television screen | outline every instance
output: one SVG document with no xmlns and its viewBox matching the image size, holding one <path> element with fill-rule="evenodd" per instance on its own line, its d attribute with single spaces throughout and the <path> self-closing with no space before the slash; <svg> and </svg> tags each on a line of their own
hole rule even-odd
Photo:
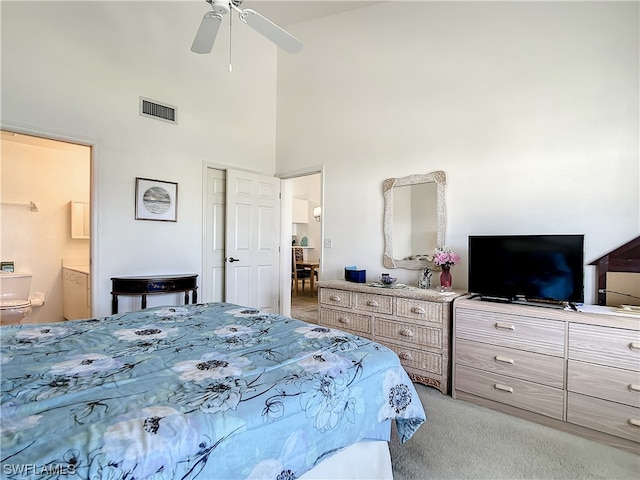
<svg viewBox="0 0 640 480">
<path fill-rule="evenodd" d="M 470 292 L 491 299 L 511 301 L 520 300 L 584 303 L 584 234 L 569 235 L 556 234 L 554 235 L 486 235 L 468 236 L 468 263 L 469 267 L 468 286 Z"/>
</svg>

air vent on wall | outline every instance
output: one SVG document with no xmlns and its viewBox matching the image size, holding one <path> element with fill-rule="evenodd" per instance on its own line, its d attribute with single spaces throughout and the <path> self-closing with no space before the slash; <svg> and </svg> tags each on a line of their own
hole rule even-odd
<svg viewBox="0 0 640 480">
<path fill-rule="evenodd" d="M 139 111 L 140 115 L 165 121 L 170 123 L 177 124 L 177 108 L 173 106 L 159 103 L 159 102 L 146 98 L 140 96 Z"/>
</svg>

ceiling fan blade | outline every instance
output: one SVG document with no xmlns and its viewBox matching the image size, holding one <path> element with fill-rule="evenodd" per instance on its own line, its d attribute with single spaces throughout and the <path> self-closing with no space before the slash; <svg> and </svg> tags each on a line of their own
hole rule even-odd
<svg viewBox="0 0 640 480">
<path fill-rule="evenodd" d="M 240 14 L 241 20 L 273 42 L 285 50 L 290 53 L 298 53 L 303 47 L 303 43 L 293 36 L 269 20 L 253 10 L 249 9 L 244 9 Z"/>
<path fill-rule="evenodd" d="M 195 53 L 202 54 L 210 53 L 213 47 L 214 42 L 222 21 L 222 16 L 212 11 L 206 13 L 203 17 L 195 38 L 191 47 L 191 51 Z"/>
</svg>

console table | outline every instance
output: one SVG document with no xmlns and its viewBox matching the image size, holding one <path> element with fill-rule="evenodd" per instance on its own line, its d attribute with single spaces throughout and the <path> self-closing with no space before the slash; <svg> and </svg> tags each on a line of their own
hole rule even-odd
<svg viewBox="0 0 640 480">
<path fill-rule="evenodd" d="M 189 292 L 191 292 L 191 297 L 192 303 L 197 303 L 197 274 L 172 274 L 171 275 L 137 276 L 112 277 L 112 314 L 118 313 L 118 295 L 140 295 L 142 298 L 142 309 L 146 309 L 146 295 L 185 292 L 185 304 L 189 304 Z"/>
</svg>

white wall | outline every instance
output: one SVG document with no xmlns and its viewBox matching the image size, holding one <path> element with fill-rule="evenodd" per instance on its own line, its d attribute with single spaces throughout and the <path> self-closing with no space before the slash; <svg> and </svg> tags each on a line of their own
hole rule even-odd
<svg viewBox="0 0 640 480">
<path fill-rule="evenodd" d="M 354 264 L 367 269 L 367 279 L 375 279 L 383 270 L 382 187 L 383 179 L 443 169 L 447 175 L 448 245 L 464 259 L 452 271 L 455 288 L 466 288 L 466 247 L 468 234 L 497 233 L 586 233 L 586 264 L 638 235 L 640 231 L 639 112 L 639 2 L 422 2 L 384 3 L 289 27 L 305 44 L 304 53 L 296 57 L 278 56 L 277 166 L 278 172 L 319 164 L 325 165 L 324 236 L 332 239 L 333 248 L 324 250 L 324 279 L 342 278 L 344 265 Z M 595 270 L 586 266 L 586 302 L 595 302 Z M 400 281 L 416 284 L 416 271 L 396 271 Z"/>
<path fill-rule="evenodd" d="M 212 55 L 195 55 L 189 50 L 202 16 L 210 7 L 203 1 L 157 2 L 1 2 L 2 19 L 2 127 L 78 139 L 94 145 L 93 184 L 93 288 L 98 296 L 93 315 L 110 314 L 111 276 L 169 273 L 201 272 L 202 240 L 203 162 L 271 174 L 275 171 L 275 112 L 276 46 L 236 20 L 232 38 L 233 74 L 228 72 L 229 38 L 228 24 L 222 24 Z M 178 182 L 178 223 L 135 221 L 134 216 L 135 176 Z M 145 118 L 138 115 L 139 95 L 178 107 L 178 126 Z"/>
<path fill-rule="evenodd" d="M 638 235 L 640 229 L 638 135 L 638 2 L 393 2 L 391 7 L 381 4 L 287 27 L 306 43 L 302 53 L 277 55 L 275 46 L 237 21 L 233 30 L 233 74 L 228 73 L 228 26 L 222 26 L 213 54 L 198 56 L 188 50 L 207 3 L 197 2 L 1 2 L 2 126 L 81 139 L 94 144 L 93 187 L 95 315 L 110 314 L 110 276 L 202 270 L 202 162 L 268 173 L 295 171 L 324 164 L 324 230 L 334 247 L 324 250 L 323 278 L 342 278 L 344 265 L 355 264 L 367 269 L 371 279 L 383 270 L 382 180 L 441 169 L 448 174 L 448 244 L 464 257 L 468 233 L 584 232 L 587 236 L 587 262 Z M 134 221 L 135 176 L 179 182 L 178 223 Z M 138 116 L 138 99 L 140 95 L 178 106 L 178 126 Z M 453 269 L 455 287 L 466 286 L 466 263 Z M 593 300 L 593 272 L 588 268 L 587 298 Z M 400 280 L 415 283 L 415 272 L 399 271 Z"/>
</svg>

